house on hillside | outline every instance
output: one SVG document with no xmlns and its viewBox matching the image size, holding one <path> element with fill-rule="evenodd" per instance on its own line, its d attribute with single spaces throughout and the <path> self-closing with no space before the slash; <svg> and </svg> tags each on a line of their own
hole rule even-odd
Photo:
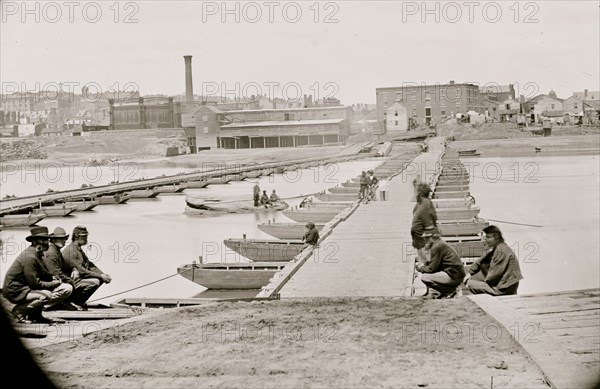
<svg viewBox="0 0 600 389">
<path fill-rule="evenodd" d="M 541 94 L 524 102 L 523 107 L 523 111 L 529 120 L 530 123 L 541 123 L 544 117 L 556 118 L 564 116 L 563 107 L 563 100 L 558 98 L 555 92 L 551 90 L 548 94 Z"/>
<path fill-rule="evenodd" d="M 520 112 L 520 103 L 512 99 L 506 99 L 497 105 L 498 109 L 497 113 L 499 122 L 517 122 L 517 116 Z"/>
<path fill-rule="evenodd" d="M 386 134 L 394 134 L 400 132 L 407 132 L 409 129 L 409 111 L 406 106 L 397 101 L 387 108 L 386 113 Z"/>
</svg>

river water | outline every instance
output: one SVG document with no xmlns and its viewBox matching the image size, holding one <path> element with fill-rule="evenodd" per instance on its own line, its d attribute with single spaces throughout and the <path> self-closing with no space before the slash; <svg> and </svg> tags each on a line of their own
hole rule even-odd
<svg viewBox="0 0 600 389">
<path fill-rule="evenodd" d="M 206 262 L 247 261 L 222 245 L 223 240 L 229 238 L 258 238 L 275 239 L 258 229 L 256 225 L 270 221 L 293 222 L 278 211 L 266 211 L 259 213 L 222 215 L 213 217 L 185 215 L 185 195 L 161 194 L 157 198 L 148 200 L 131 200 L 121 205 L 100 205 L 90 212 L 78 212 L 66 217 L 46 218 L 37 224 L 49 227 L 51 232 L 57 226 L 63 227 L 69 234 L 77 224 L 88 227 L 90 243 L 86 249 L 88 256 L 105 272 L 112 276 L 113 282 L 103 286 L 90 299 L 106 304 L 128 297 L 154 297 L 170 298 L 192 297 L 206 289 L 177 275 L 177 265 L 189 263 L 202 255 Z M 207 198 L 221 198 L 246 196 L 251 200 L 254 183 L 258 181 L 260 187 L 270 194 L 273 189 L 293 207 L 302 200 L 302 196 L 336 186 L 360 174 L 362 170 L 374 168 L 384 161 L 380 158 L 339 163 L 277 174 L 247 181 L 233 182 L 223 185 L 213 185 L 200 189 L 187 189 L 186 193 L 200 195 Z M 45 188 L 49 183 L 42 178 L 49 177 L 50 171 L 47 167 L 47 172 L 30 170 L 26 175 L 10 173 L 2 184 L 2 193 L 29 194 L 39 193 L 35 188 Z M 0 237 L 4 243 L 0 265 L 0 276 L 2 280 L 10 264 L 28 244 L 24 239 L 28 234 L 28 228 L 2 230 Z M 159 170 L 155 169 L 146 171 L 141 169 L 135 173 L 140 177 L 150 177 L 162 174 L 175 174 L 184 170 L 179 168 Z M 100 173 L 106 183 L 113 181 L 114 167 L 102 166 Z M 89 176 L 74 174 L 71 167 L 67 167 L 59 173 L 64 177 L 77 177 L 83 184 Z M 53 185 L 54 190 L 73 187 L 62 181 Z M 130 290 L 169 276 L 174 276 L 139 289 Z M 129 292 L 113 296 L 124 291 Z"/>
<path fill-rule="evenodd" d="M 473 171 L 470 187 L 477 204 L 481 209 L 480 216 L 501 228 L 506 241 L 514 250 L 519 259 L 525 279 L 521 282 L 519 293 L 536 293 L 600 287 L 600 204 L 599 155 L 591 156 L 568 156 L 505 158 L 465 158 L 461 160 Z"/>
<path fill-rule="evenodd" d="M 598 156 L 561 156 L 528 158 L 464 158 L 463 162 L 472 170 L 471 191 L 481 209 L 480 216 L 499 226 L 508 244 L 513 248 L 519 259 L 524 276 L 519 293 L 533 293 L 599 287 L 600 283 L 600 250 L 598 241 L 600 221 L 599 170 Z M 223 240 L 229 238 L 273 238 L 258 229 L 256 225 L 273 219 L 277 222 L 293 222 L 278 212 L 266 211 L 262 213 L 227 215 L 212 217 L 184 215 L 185 195 L 161 195 L 154 200 L 132 200 L 122 205 L 101 205 L 91 212 L 77 213 L 70 217 L 48 218 L 39 223 L 52 229 L 60 225 L 70 233 L 75 225 L 85 225 L 90 232 L 88 254 L 101 269 L 113 277 L 113 282 L 100 288 L 91 299 L 106 304 L 128 297 L 177 298 L 196 296 L 206 289 L 176 275 L 176 266 L 196 260 L 201 254 L 206 262 L 245 261 L 222 245 Z M 368 160 L 346 162 L 258 178 L 258 184 L 270 194 L 273 189 L 293 207 L 300 202 L 301 196 L 335 186 L 382 162 L 381 157 Z M 61 171 L 63 180 L 52 184 L 41 179 L 47 173 L 31 171 L 25 176 L 12 173 L 2 180 L 2 194 L 32 194 L 44 192 L 47 186 L 57 189 L 67 189 L 79 183 L 63 182 L 70 171 Z M 0 233 L 4 246 L 0 263 L 0 276 L 2 280 L 9 265 L 27 245 L 24 239 L 28 234 L 28 229 L 6 229 Z M 185 191 L 211 198 L 251 196 L 254 180 Z M 169 168 L 136 171 L 136 178 L 178 173 L 193 169 Z M 101 174 L 105 183 L 114 181 L 114 168 L 102 167 Z M 88 178 L 81 174 L 78 182 L 85 183 Z"/>
</svg>

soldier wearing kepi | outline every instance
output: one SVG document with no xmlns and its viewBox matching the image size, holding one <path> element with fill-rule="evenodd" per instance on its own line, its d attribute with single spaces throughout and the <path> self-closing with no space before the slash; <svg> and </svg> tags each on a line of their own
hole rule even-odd
<svg viewBox="0 0 600 389">
<path fill-rule="evenodd" d="M 7 271 L 3 285 L 2 294 L 9 302 L 16 304 L 12 311 L 16 323 L 44 323 L 65 322 L 46 318 L 41 314 L 44 308 L 48 309 L 62 302 L 71 295 L 73 288 L 70 284 L 64 283 L 57 277 L 52 275 L 48 270 L 43 260 L 43 254 L 49 247 L 49 240 L 48 227 L 37 226 L 30 229 L 30 235 L 25 239 L 32 244 L 18 256 Z"/>
<path fill-rule="evenodd" d="M 85 226 L 78 226 L 74 228 L 72 235 L 72 243 L 61 251 L 68 266 L 74 267 L 77 271 L 74 278 L 75 284 L 75 298 L 71 299 L 72 302 L 85 309 L 87 301 L 96 290 L 104 283 L 108 284 L 112 281 L 111 277 L 94 264 L 89 259 L 82 249 L 88 242 L 88 232 Z"/>
<path fill-rule="evenodd" d="M 75 286 L 76 284 L 75 279 L 78 278 L 78 272 L 76 268 L 65 261 L 61 252 L 64 247 L 69 236 L 64 229 L 60 227 L 56 227 L 50 236 L 50 243 L 49 248 L 44 254 L 44 261 L 51 274 L 58 277 L 64 282 L 68 283 L 73 286 L 74 291 L 69 298 L 62 302 L 61 306 L 57 306 L 55 307 L 71 310 L 83 310 L 83 308 L 69 300 L 79 300 L 77 295 L 82 292 L 80 287 L 79 291 Z"/>
</svg>

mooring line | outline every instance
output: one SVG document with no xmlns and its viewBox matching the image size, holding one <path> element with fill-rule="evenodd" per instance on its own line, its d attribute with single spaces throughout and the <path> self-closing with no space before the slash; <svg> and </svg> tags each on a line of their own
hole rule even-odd
<svg viewBox="0 0 600 389">
<path fill-rule="evenodd" d="M 500 220 L 485 218 L 486 220 L 491 221 L 509 224 L 527 226 L 540 228 L 545 226 L 537 225 L 522 223 L 512 222 Z"/>
</svg>

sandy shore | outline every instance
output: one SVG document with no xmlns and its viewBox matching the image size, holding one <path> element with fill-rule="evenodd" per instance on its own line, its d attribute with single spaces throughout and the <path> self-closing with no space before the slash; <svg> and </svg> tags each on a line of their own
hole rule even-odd
<svg viewBox="0 0 600 389">
<path fill-rule="evenodd" d="M 59 387 L 87 388 L 194 387 L 284 388 L 309 387 L 344 388 L 388 387 L 403 388 L 427 387 L 436 388 L 489 388 L 493 378 L 493 387 L 548 388 L 537 366 L 503 328 L 464 296 L 454 300 L 424 300 L 420 298 L 315 299 L 256 302 L 217 303 L 207 306 L 170 310 L 149 320 L 140 321 L 106 333 L 98 332 L 81 339 L 34 350 L 34 354 L 42 367 Z"/>
</svg>

